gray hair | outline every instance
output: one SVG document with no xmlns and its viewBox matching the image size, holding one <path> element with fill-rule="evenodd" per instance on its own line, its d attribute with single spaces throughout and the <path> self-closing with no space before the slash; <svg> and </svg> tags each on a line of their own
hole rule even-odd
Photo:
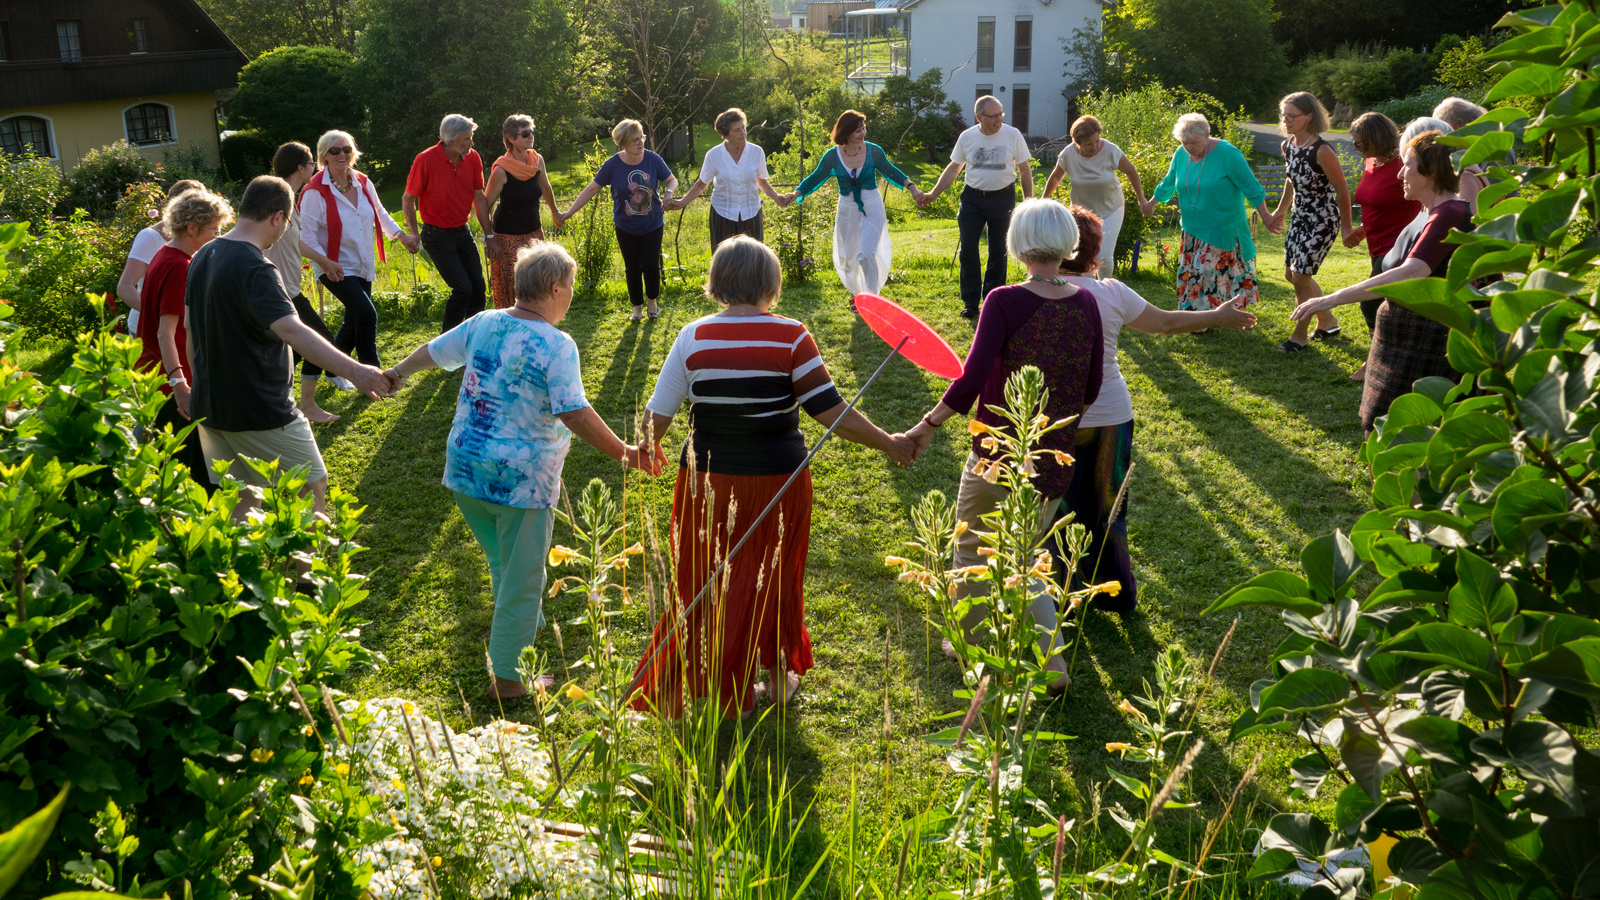
<svg viewBox="0 0 1600 900">
<path fill-rule="evenodd" d="M 1441 119 L 1432 117 L 1420 117 L 1411 121 L 1402 132 L 1399 142 L 1399 146 L 1402 153 L 1417 136 L 1429 131 L 1437 130 L 1442 134 L 1450 134 L 1455 129 L 1449 123 Z"/>
<path fill-rule="evenodd" d="M 514 295 L 517 300 L 538 301 L 548 298 L 556 286 L 574 279 L 577 271 L 577 262 L 560 243 L 537 241 L 532 246 L 518 252 L 514 269 Z"/>
<path fill-rule="evenodd" d="M 721 305 L 748 304 L 760 307 L 770 303 L 778 297 L 782 288 L 781 266 L 775 253 L 767 245 L 748 236 L 740 235 L 722 242 L 717 248 L 709 265 L 705 290 L 706 295 Z"/>
<path fill-rule="evenodd" d="M 439 129 L 439 136 L 441 141 L 448 142 L 453 141 L 461 135 L 475 132 L 477 125 L 472 119 L 460 114 L 448 114 L 441 121 Z"/>
<path fill-rule="evenodd" d="M 980 114 L 985 105 L 991 103 L 1001 107 L 1003 112 L 1003 105 L 999 99 L 995 96 L 986 94 L 977 98 L 974 105 L 974 115 Z"/>
<path fill-rule="evenodd" d="M 354 167 L 361 154 L 352 135 L 345 131 L 339 130 L 329 130 L 319 137 L 317 144 L 317 155 L 316 162 L 320 168 L 329 149 L 335 145 L 336 141 L 341 139 L 352 148 L 349 166 Z"/>
<path fill-rule="evenodd" d="M 1079 240 L 1079 231 L 1072 213 L 1057 200 L 1035 198 L 1025 200 L 1014 209 L 1007 237 L 1007 249 L 1012 256 L 1025 263 L 1058 263 L 1074 254 Z"/>
<path fill-rule="evenodd" d="M 1178 118 L 1173 128 L 1173 137 L 1180 141 L 1190 138 L 1209 137 L 1211 132 L 1209 121 L 1202 113 L 1185 113 Z"/>
<path fill-rule="evenodd" d="M 1487 113 L 1486 109 L 1464 98 L 1451 96 L 1440 102 L 1433 111 L 1433 117 L 1445 121 L 1455 129 L 1461 128 Z"/>
</svg>

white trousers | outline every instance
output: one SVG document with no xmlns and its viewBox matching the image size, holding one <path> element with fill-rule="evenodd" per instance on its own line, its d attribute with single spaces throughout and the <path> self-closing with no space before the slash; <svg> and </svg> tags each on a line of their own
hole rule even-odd
<svg viewBox="0 0 1600 900">
<path fill-rule="evenodd" d="M 1100 265 L 1098 277 L 1102 279 L 1114 277 L 1114 264 L 1117 239 L 1125 219 L 1126 209 L 1125 206 L 1108 215 L 1102 216 L 1103 236 L 1099 257 Z"/>
<path fill-rule="evenodd" d="M 886 213 L 880 190 L 862 190 L 861 199 L 866 211 L 864 216 L 851 195 L 841 195 L 837 210 L 833 246 L 833 253 L 836 270 L 843 285 L 853 296 L 860 293 L 880 293 L 888 277 L 892 255 L 892 250 L 886 222 Z"/>
</svg>

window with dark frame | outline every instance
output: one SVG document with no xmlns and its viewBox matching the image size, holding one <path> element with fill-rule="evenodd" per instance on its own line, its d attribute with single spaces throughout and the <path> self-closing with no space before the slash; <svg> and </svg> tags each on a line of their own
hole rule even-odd
<svg viewBox="0 0 1600 900">
<path fill-rule="evenodd" d="M 1014 47 L 1013 72 L 1031 72 L 1031 54 L 1032 48 L 1033 22 L 1031 16 L 1016 18 L 1014 25 Z"/>
<path fill-rule="evenodd" d="M 0 20 L 0 62 L 6 62 L 11 60 L 11 54 L 9 46 L 9 24 Z"/>
<path fill-rule="evenodd" d="M 82 55 L 80 32 L 80 23 L 75 20 L 57 20 L 56 29 L 60 58 L 65 61 L 82 61 Z"/>
<path fill-rule="evenodd" d="M 128 23 L 128 36 L 130 48 L 130 53 L 139 54 L 148 52 L 148 18 L 129 18 Z"/>
<path fill-rule="evenodd" d="M 142 145 L 169 143 L 173 140 L 172 136 L 171 111 L 166 105 L 158 103 L 143 103 L 128 109 L 124 114 L 127 138 L 130 144 L 137 146 Z"/>
<path fill-rule="evenodd" d="M 0 121 L 0 151 L 8 155 L 19 156 L 25 153 L 31 153 L 42 157 L 53 158 L 54 154 L 50 145 L 48 124 L 44 119 L 34 116 L 18 115 Z"/>
<path fill-rule="evenodd" d="M 994 92 L 993 85 L 985 84 L 980 84 L 976 86 L 974 101 L 975 105 L 977 100 L 987 96 L 992 96 Z"/>
<path fill-rule="evenodd" d="M 1031 90 L 1029 85 L 1013 85 L 1010 112 L 1011 124 L 1025 135 L 1029 132 L 1029 107 Z"/>
<path fill-rule="evenodd" d="M 994 17 L 980 17 L 978 23 L 978 32 L 976 58 L 976 72 L 994 72 L 995 21 Z"/>
</svg>

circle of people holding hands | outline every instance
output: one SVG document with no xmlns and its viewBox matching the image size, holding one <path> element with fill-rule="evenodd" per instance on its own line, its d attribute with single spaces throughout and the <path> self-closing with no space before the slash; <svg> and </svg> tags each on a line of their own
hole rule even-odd
<svg viewBox="0 0 1600 900">
<path fill-rule="evenodd" d="M 1360 414 L 1367 431 L 1418 377 L 1449 374 L 1444 326 L 1378 298 L 1372 287 L 1443 272 L 1450 255 L 1449 231 L 1469 228 L 1481 171 L 1456 172 L 1439 138 L 1484 112 L 1456 98 L 1402 130 L 1381 114 L 1364 114 L 1350 129 L 1365 163 L 1354 198 L 1362 209 L 1359 226 L 1337 156 L 1320 136 L 1328 117 L 1313 95 L 1297 92 L 1280 103 L 1288 183 L 1275 210 L 1241 152 L 1194 113 L 1178 118 L 1171 166 L 1148 196 L 1136 169 L 1091 116 L 1076 121 L 1042 193 L 1070 183 L 1070 205 L 1034 197 L 1029 147 L 994 97 L 981 98 L 933 189 L 923 193 L 867 136 L 867 117 L 851 109 L 837 119 L 832 146 L 794 191 L 779 194 L 741 110 L 715 119 L 724 141 L 707 152 L 695 185 L 676 199 L 677 180 L 632 119 L 612 130 L 617 149 L 565 211 L 558 208 L 529 116 L 510 116 L 486 181 L 467 117 L 445 116 L 437 143 L 416 156 L 406 181 L 401 224 L 381 205 L 351 134 L 338 130 L 278 148 L 271 175 L 249 182 L 236 208 L 194 181 L 173 185 L 159 225 L 140 233 L 118 287 L 143 348 L 139 367 L 162 372 L 168 399 L 149 428 L 178 430 L 200 419 L 178 452 L 198 482 L 213 491 L 225 472 L 257 490 L 264 481 L 247 458 L 303 468 L 320 512 L 329 478 L 310 425 L 336 420 L 314 397 L 320 379 L 380 399 L 430 367 L 463 372 L 441 479 L 487 558 L 491 576 L 490 693 L 503 699 L 526 693 L 516 662 L 544 623 L 543 599 L 564 462 L 573 434 L 611 458 L 654 475 L 668 465 L 664 438 L 680 414 L 691 424 L 678 461 L 671 525 L 676 593 L 640 662 L 634 707 L 672 717 L 689 701 L 714 696 L 728 716 L 748 715 L 761 695 L 786 704 L 813 661 L 803 602 L 813 494 L 800 413 L 903 466 L 918 458 L 949 419 L 973 413 L 973 443 L 959 475 L 956 518 L 974 524 L 1006 500 L 982 431 L 1000 427 L 1006 377 L 1026 365 L 1044 372 L 1049 418 L 1073 422 L 1046 438 L 1069 462 L 1041 463 L 1035 478 L 1049 517 L 1074 516 L 1092 536 L 1088 553 L 1120 587 L 1092 602 L 1126 615 L 1138 602 L 1124 505 L 1116 502 L 1131 461 L 1135 410 L 1116 355 L 1122 329 L 1167 335 L 1255 325 L 1256 261 L 1247 208 L 1275 233 L 1287 225 L 1284 270 L 1298 297 L 1286 354 L 1340 333 L 1332 308 L 1358 302 L 1373 333 Z M 779 259 L 763 242 L 762 197 L 785 207 L 834 182 L 839 192 L 833 260 L 851 296 L 883 288 L 891 251 L 879 176 L 926 206 L 964 171 L 959 217 L 962 314 L 978 321 L 962 374 L 908 430 L 892 435 L 843 399 L 807 326 L 774 310 L 783 288 Z M 557 228 L 608 187 L 634 320 L 659 316 L 663 211 L 681 209 L 711 188 L 711 260 L 704 290 L 718 310 L 682 326 L 657 376 L 640 441 L 625 443 L 595 411 L 585 392 L 577 343 L 558 327 L 571 308 L 578 264 L 561 245 L 543 240 L 542 205 Z M 450 290 L 440 334 L 386 369 L 379 358 L 372 287 L 387 238 L 428 253 Z M 1166 201 L 1179 205 L 1178 310 L 1159 308 L 1110 275 L 1126 210 L 1121 175 L 1147 217 Z M 1350 247 L 1368 243 L 1372 277 L 1325 295 L 1315 276 L 1337 238 Z M 334 333 L 302 292 L 302 259 L 345 310 Z M 1060 645 L 1054 602 L 1041 590 L 1032 610 L 1044 651 Z M 959 528 L 953 566 L 981 565 L 979 537 Z M 468 218 L 477 215 L 491 272 L 487 284 Z M 720 564 L 727 565 L 708 604 L 692 604 Z M 977 604 L 962 626 L 981 635 L 987 610 Z M 1008 256 L 1026 268 L 1025 280 L 1006 285 Z M 1051 657 L 1058 692 L 1069 680 L 1059 655 Z M 988 230 L 988 264 L 980 267 L 981 235 Z M 1057 571 L 1079 583 L 1096 573 Z M 773 516 L 754 516 L 777 498 Z"/>
</svg>

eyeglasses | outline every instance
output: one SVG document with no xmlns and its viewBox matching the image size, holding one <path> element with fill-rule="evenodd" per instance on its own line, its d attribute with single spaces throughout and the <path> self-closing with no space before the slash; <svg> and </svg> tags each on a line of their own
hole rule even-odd
<svg viewBox="0 0 1600 900">
<path fill-rule="evenodd" d="M 341 146 L 330 147 L 327 151 L 327 155 L 345 155 L 353 153 L 353 148 L 349 146 Z"/>
<path fill-rule="evenodd" d="M 1289 121 L 1309 115 L 1309 113 L 1303 113 L 1297 112 L 1295 113 L 1280 113 L 1280 121 Z"/>
<path fill-rule="evenodd" d="M 524 129 L 518 133 L 518 136 L 525 138 L 531 138 L 534 134 L 534 129 Z"/>
<path fill-rule="evenodd" d="M 1001 118 L 1005 114 L 1002 112 L 995 112 L 986 114 L 982 113 L 977 114 L 979 118 Z"/>
</svg>

